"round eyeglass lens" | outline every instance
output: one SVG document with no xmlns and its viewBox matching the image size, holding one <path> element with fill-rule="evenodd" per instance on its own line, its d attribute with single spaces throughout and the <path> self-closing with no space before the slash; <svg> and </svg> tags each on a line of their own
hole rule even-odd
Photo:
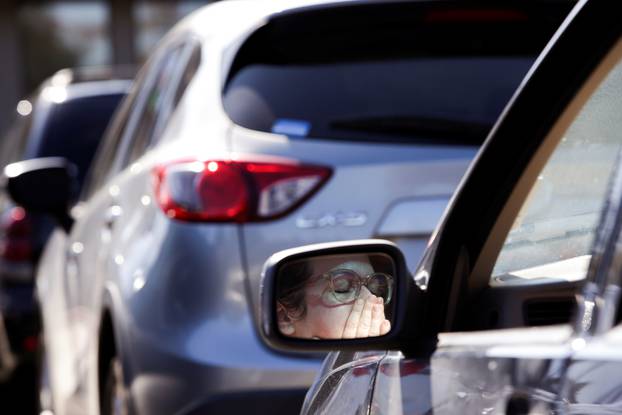
<svg viewBox="0 0 622 415">
<path fill-rule="evenodd" d="M 359 289 L 357 289 L 358 283 L 358 276 L 353 272 L 345 270 L 341 270 L 331 274 L 331 279 L 334 296 L 340 302 L 344 303 L 352 301 L 357 297 Z"/>
<path fill-rule="evenodd" d="M 367 284 L 367 289 L 373 294 L 378 297 L 382 297 L 384 300 L 384 304 L 388 304 L 391 300 L 392 288 L 392 279 L 389 275 L 382 273 L 373 273 L 369 278 Z"/>
</svg>

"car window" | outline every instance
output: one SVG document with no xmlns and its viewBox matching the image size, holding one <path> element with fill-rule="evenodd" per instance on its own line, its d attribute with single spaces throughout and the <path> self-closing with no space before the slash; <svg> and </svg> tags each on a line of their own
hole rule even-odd
<svg viewBox="0 0 622 415">
<path fill-rule="evenodd" d="M 201 43 L 197 40 L 190 40 L 187 51 L 188 58 L 186 62 L 178 85 L 177 85 L 172 104 L 172 111 L 174 111 L 183 96 L 188 86 L 194 77 L 199 67 L 201 60 Z"/>
<path fill-rule="evenodd" d="M 187 61 L 189 49 L 185 43 L 176 45 L 165 52 L 158 65 L 157 73 L 155 81 L 151 86 L 137 126 L 133 136 L 128 158 L 123 165 L 127 165 L 142 155 L 147 148 L 158 140 L 162 131 L 173 111 L 175 104 L 174 99 L 179 93 L 177 86 L 180 85 L 180 66 Z"/>
<path fill-rule="evenodd" d="M 622 63 L 618 63 L 601 82 L 566 129 L 561 139 L 539 175 L 511 228 L 493 269 L 492 284 L 520 284 L 542 282 L 583 280 L 586 276 L 591 250 L 600 216 L 605 204 L 609 180 L 622 145 L 622 119 L 619 115 L 619 110 L 622 106 Z"/>
<path fill-rule="evenodd" d="M 234 61 L 223 94 L 223 105 L 228 115 L 236 124 L 250 129 L 308 139 L 320 139 L 442 144 L 479 145 L 555 28 L 553 24 L 543 24 L 537 15 L 515 10 L 504 10 L 499 19 L 449 20 L 443 9 L 425 12 L 388 7 L 378 12 L 388 15 L 362 24 L 356 15 L 343 11 L 335 19 L 343 23 L 323 22 L 325 16 L 315 15 L 277 19 L 256 32 L 240 49 Z M 312 28 L 313 24 L 323 28 L 321 37 Z M 480 16 L 476 10 L 465 16 Z"/>
<path fill-rule="evenodd" d="M 33 121 L 33 113 L 32 111 L 24 115 L 16 114 L 16 117 L 5 134 L 2 139 L 2 145 L 0 148 L 0 167 L 13 162 L 18 161 L 24 158 L 24 153 L 30 134 Z"/>
<path fill-rule="evenodd" d="M 46 123 L 34 148 L 30 148 L 26 158 L 51 157 L 64 157 L 70 161 L 78 167 L 78 183 L 82 183 L 86 171 L 90 164 L 96 149 L 112 115 L 124 94 L 116 93 L 112 94 L 89 96 L 72 99 L 52 107 Z"/>
<path fill-rule="evenodd" d="M 112 167 L 120 148 L 121 140 L 125 134 L 126 130 L 132 110 L 136 106 L 141 88 L 145 81 L 145 71 L 142 71 L 138 76 L 136 81 L 130 93 L 120 106 L 110 123 L 101 142 L 98 147 L 94 161 L 87 174 L 84 187 L 81 196 L 81 200 L 85 200 L 95 193 L 108 178 L 111 172 Z"/>
</svg>

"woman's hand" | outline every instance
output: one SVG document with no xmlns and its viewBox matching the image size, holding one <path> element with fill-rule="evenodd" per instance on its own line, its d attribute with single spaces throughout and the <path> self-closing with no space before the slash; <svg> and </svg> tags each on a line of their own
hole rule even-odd
<svg viewBox="0 0 622 415">
<path fill-rule="evenodd" d="M 354 338 L 360 338 L 380 336 L 387 334 L 389 332 L 391 325 L 389 321 L 385 319 L 383 299 L 375 296 L 370 293 L 366 298 L 357 298 L 354 303 L 345 325 L 342 335 L 343 339 Z"/>
</svg>

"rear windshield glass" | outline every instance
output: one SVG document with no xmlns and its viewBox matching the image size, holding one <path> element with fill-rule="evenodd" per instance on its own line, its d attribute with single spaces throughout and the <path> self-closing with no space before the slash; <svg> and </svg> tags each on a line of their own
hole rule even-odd
<svg viewBox="0 0 622 415">
<path fill-rule="evenodd" d="M 535 16 L 535 10 L 495 10 L 436 8 L 401 3 L 397 8 L 390 4 L 337 8 L 331 12 L 314 11 L 276 18 L 254 34 L 240 50 L 234 62 L 223 96 L 225 110 L 234 122 L 246 128 L 292 136 L 352 140 L 477 144 L 481 142 L 567 10 L 563 8 L 540 10 L 541 15 Z"/>
<path fill-rule="evenodd" d="M 89 166 L 103 134 L 113 114 L 124 94 L 109 94 L 97 96 L 76 98 L 54 106 L 48 116 L 43 132 L 31 157 L 64 157 L 76 165 L 79 172 L 79 182 L 82 183 L 85 173 Z"/>
</svg>

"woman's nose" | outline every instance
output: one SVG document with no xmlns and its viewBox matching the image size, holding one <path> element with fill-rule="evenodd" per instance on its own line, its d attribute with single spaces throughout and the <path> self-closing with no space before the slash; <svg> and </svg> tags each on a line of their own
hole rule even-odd
<svg viewBox="0 0 622 415">
<path fill-rule="evenodd" d="M 367 299 L 369 297 L 373 295 L 367 288 L 368 287 L 362 286 L 359 294 L 359 298 L 363 299 Z"/>
</svg>

